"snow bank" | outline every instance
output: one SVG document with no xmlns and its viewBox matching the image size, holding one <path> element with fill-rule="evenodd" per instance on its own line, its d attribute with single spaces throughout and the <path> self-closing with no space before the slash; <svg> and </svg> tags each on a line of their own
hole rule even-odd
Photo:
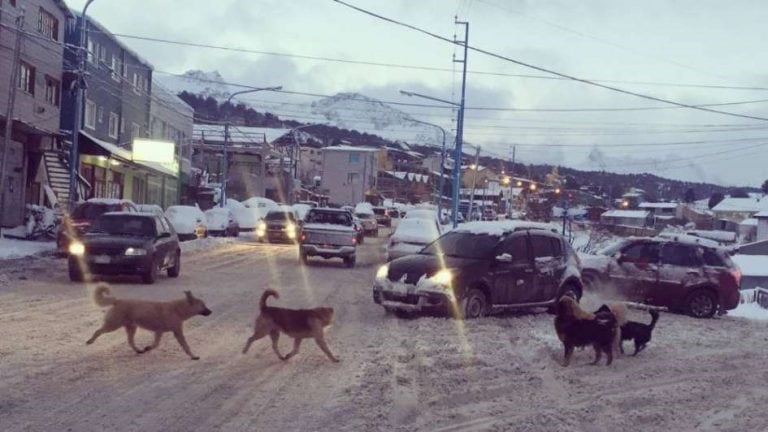
<svg viewBox="0 0 768 432">
<path fill-rule="evenodd" d="M 18 240 L 6 238 L 0 238 L 0 259 L 5 259 L 18 258 L 51 252 L 55 250 L 56 246 L 55 242 L 45 242 Z"/>
<path fill-rule="evenodd" d="M 233 243 L 237 240 L 233 238 L 211 237 L 206 238 L 202 238 L 180 243 L 182 253 L 198 252 L 216 248 Z"/>
<path fill-rule="evenodd" d="M 205 224 L 206 216 L 199 208 L 191 206 L 171 206 L 166 211 L 166 216 L 171 223 L 175 231 L 181 234 L 195 234 L 198 224 Z"/>
<path fill-rule="evenodd" d="M 755 320 L 768 321 L 768 309 L 764 309 L 757 303 L 744 303 L 739 305 L 735 310 L 728 311 L 728 316 Z"/>
</svg>

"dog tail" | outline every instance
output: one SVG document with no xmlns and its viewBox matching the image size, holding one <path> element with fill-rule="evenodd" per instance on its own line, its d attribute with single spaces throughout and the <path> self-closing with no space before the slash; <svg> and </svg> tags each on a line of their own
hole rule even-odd
<svg viewBox="0 0 768 432">
<path fill-rule="evenodd" d="M 105 307 L 110 306 L 114 304 L 116 300 L 114 297 L 109 296 L 111 290 L 107 284 L 101 283 L 95 289 L 93 293 L 93 300 L 96 305 L 100 307 Z"/>
<path fill-rule="evenodd" d="M 659 318 L 659 312 L 656 310 L 651 309 L 649 312 L 652 317 L 652 320 L 649 326 L 650 326 L 650 329 L 653 330 Z"/>
<path fill-rule="evenodd" d="M 266 302 L 269 297 L 272 296 L 279 298 L 279 296 L 278 292 L 272 289 L 268 289 L 262 294 L 259 305 L 260 306 L 260 310 L 264 310 L 267 306 Z"/>
</svg>

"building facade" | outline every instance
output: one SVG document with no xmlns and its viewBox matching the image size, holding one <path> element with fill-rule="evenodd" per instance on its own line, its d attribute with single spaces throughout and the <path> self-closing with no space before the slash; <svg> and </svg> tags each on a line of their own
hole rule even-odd
<svg viewBox="0 0 768 432">
<path fill-rule="evenodd" d="M 25 204 L 56 205 L 57 199 L 50 186 L 49 174 L 45 162 L 47 153 L 55 153 L 59 144 L 62 77 L 66 20 L 71 17 L 70 11 L 62 1 L 50 0 L 0 0 L 0 84 L 0 160 L 5 149 L 6 160 L 2 191 L 0 191 L 2 226 L 15 226 L 22 223 L 25 215 Z M 11 139 L 9 143 L 4 142 L 5 129 L 11 86 L 15 86 L 15 98 L 12 108 Z M 23 21 L 22 36 L 19 42 L 19 62 L 14 65 L 14 54 L 19 34 L 16 30 L 18 21 Z M 15 81 L 10 83 L 14 70 L 16 75 Z"/>
<path fill-rule="evenodd" d="M 329 202 L 335 204 L 346 204 L 351 205 L 366 201 L 366 196 L 376 194 L 379 165 L 378 156 L 379 150 L 370 148 L 347 146 L 333 146 L 323 148 L 323 172 L 321 178 L 321 187 L 329 197 Z"/>
<path fill-rule="evenodd" d="M 146 138 L 150 136 L 150 115 L 152 95 L 152 66 L 137 54 L 119 42 L 112 33 L 88 16 L 86 26 L 86 89 L 82 109 L 82 120 L 79 139 L 79 173 L 88 184 L 88 189 L 80 199 L 95 198 L 124 198 L 139 203 L 163 205 L 168 196 L 175 196 L 175 185 L 179 170 L 171 166 L 133 161 L 131 155 L 133 139 Z M 75 73 L 64 74 L 63 85 L 66 90 L 62 95 L 61 128 L 70 141 L 73 128 L 76 108 Z M 80 14 L 74 11 L 75 18 L 67 27 L 65 39 L 68 45 L 79 46 L 80 27 L 83 23 Z M 78 61 L 74 50 L 67 50 L 64 56 L 64 64 L 76 66 Z"/>
</svg>

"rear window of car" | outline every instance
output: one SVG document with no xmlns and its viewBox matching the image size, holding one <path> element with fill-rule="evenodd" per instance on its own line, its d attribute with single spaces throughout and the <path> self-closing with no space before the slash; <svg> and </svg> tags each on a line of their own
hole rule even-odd
<svg viewBox="0 0 768 432">
<path fill-rule="evenodd" d="M 687 267 L 696 267 L 701 265 L 696 248 L 687 245 L 668 243 L 662 247 L 661 256 L 662 265 L 663 264 Z"/>
<path fill-rule="evenodd" d="M 140 216 L 116 215 L 107 215 L 97 219 L 90 231 L 101 232 L 113 235 L 155 236 L 157 232 L 156 218 Z"/>
<path fill-rule="evenodd" d="M 287 220 L 294 221 L 295 219 L 293 213 L 287 212 L 269 212 L 266 217 L 266 220 L 275 221 L 283 221 Z"/>
<path fill-rule="evenodd" d="M 306 215 L 306 222 L 309 223 L 330 224 L 350 226 L 352 225 L 352 219 L 348 212 L 328 212 L 312 210 Z"/>
<path fill-rule="evenodd" d="M 374 208 L 373 210 L 374 214 L 379 215 L 385 215 L 387 214 L 387 210 L 383 208 Z"/>
<path fill-rule="evenodd" d="M 120 204 L 106 204 L 84 203 L 77 207 L 72 214 L 72 219 L 83 220 L 94 220 L 103 214 L 109 212 L 122 211 L 123 209 Z"/>
</svg>

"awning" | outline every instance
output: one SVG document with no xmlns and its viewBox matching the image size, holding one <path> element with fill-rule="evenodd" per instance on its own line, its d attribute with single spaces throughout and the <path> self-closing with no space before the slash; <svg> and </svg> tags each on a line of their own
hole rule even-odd
<svg viewBox="0 0 768 432">
<path fill-rule="evenodd" d="M 80 143 L 79 150 L 81 154 L 87 154 L 110 157 L 135 166 L 153 171 L 157 174 L 174 177 L 178 177 L 178 170 L 162 164 L 152 162 L 136 161 L 132 161 L 132 153 L 128 150 L 96 138 L 84 131 L 80 131 L 81 136 L 86 139 Z"/>
</svg>

